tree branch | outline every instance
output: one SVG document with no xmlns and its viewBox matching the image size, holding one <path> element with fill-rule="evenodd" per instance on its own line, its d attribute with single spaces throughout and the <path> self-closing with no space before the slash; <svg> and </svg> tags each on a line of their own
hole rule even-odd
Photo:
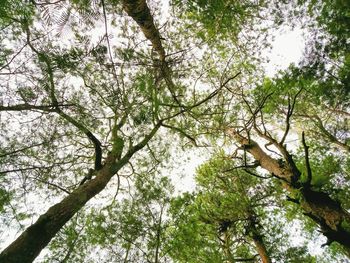
<svg viewBox="0 0 350 263">
<path fill-rule="evenodd" d="M 289 132 L 290 126 L 290 119 L 293 113 L 295 106 L 296 100 L 299 94 L 301 93 L 302 89 L 300 89 L 295 95 L 293 98 L 292 104 L 290 101 L 290 97 L 288 97 L 288 108 L 286 116 L 286 126 L 284 134 L 280 142 L 280 143 L 282 146 Z"/>
<path fill-rule="evenodd" d="M 162 126 L 169 129 L 174 130 L 178 132 L 187 138 L 196 146 L 198 146 L 196 141 L 193 137 L 189 135 L 184 131 L 181 129 L 177 127 L 171 126 L 164 123 L 162 123 L 161 126 Z"/>
<path fill-rule="evenodd" d="M 145 0 L 122 0 L 123 8 L 126 12 L 140 27 L 143 33 L 147 39 L 151 42 L 154 49 L 159 55 L 162 62 L 164 62 L 166 56 L 165 51 L 162 45 L 161 40 L 160 34 L 154 23 L 154 21 L 149 9 Z"/>
<path fill-rule="evenodd" d="M 35 48 L 32 44 L 30 38 L 30 31 L 27 23 L 25 22 L 23 25 L 25 29 L 27 36 L 27 41 L 28 45 L 32 50 L 33 52 L 37 54 L 39 60 L 45 63 L 50 85 L 49 86 L 49 90 L 47 90 L 54 106 L 55 112 L 56 112 L 70 123 L 76 127 L 86 135 L 94 145 L 95 151 L 95 160 L 94 169 L 97 171 L 102 168 L 102 155 L 101 142 L 94 136 L 92 132 L 83 125 L 62 111 L 59 106 L 55 93 L 55 89 L 54 76 L 50 60 L 46 53 L 40 51 Z"/>
<path fill-rule="evenodd" d="M 305 161 L 307 176 L 307 180 L 305 184 L 306 187 L 310 187 L 312 178 L 312 172 L 309 159 L 309 146 L 306 145 L 305 136 L 304 130 L 302 133 L 302 142 L 304 150 L 305 156 Z"/>
<path fill-rule="evenodd" d="M 60 104 L 54 105 L 56 104 L 48 105 L 33 105 L 25 103 L 24 104 L 20 104 L 14 105 L 4 106 L 0 105 L 0 111 L 18 111 L 35 110 L 39 110 L 49 112 L 57 112 L 56 107 L 58 106 L 63 107 L 67 107 L 74 106 L 74 104 Z"/>
</svg>

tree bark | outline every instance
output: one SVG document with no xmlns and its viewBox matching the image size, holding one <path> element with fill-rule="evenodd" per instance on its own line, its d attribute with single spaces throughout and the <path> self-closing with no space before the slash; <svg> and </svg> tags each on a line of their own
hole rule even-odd
<svg viewBox="0 0 350 263">
<path fill-rule="evenodd" d="M 156 242 L 155 259 L 154 263 L 159 263 L 159 253 L 161 242 L 160 238 L 161 240 L 162 225 L 163 209 L 164 208 L 162 205 L 161 210 L 158 223 L 156 235 L 156 239 L 157 243 Z"/>
<path fill-rule="evenodd" d="M 155 134 L 160 126 L 159 122 L 152 130 L 141 142 L 130 148 L 126 154 L 120 160 L 116 161 L 119 153 L 114 152 L 112 151 L 108 156 L 102 169 L 98 171 L 96 177 L 82 185 L 75 190 L 61 201 L 48 209 L 47 212 L 41 215 L 36 222 L 29 227 L 13 242 L 0 254 L 0 263 L 23 263 L 32 262 L 47 245 L 56 234 L 89 200 L 102 191 L 110 180 L 130 159 L 138 150 L 142 149 Z"/>
<path fill-rule="evenodd" d="M 145 0 L 122 0 L 122 4 L 124 9 L 129 16 L 139 25 L 146 38 L 151 42 L 154 49 L 159 55 L 161 61 L 165 61 L 165 51 L 162 45 L 161 40 L 160 34 L 154 23 L 154 21 L 149 9 Z"/>
<path fill-rule="evenodd" d="M 75 213 L 81 209 L 89 200 L 101 191 L 102 191 L 114 174 L 124 165 L 126 160 L 122 160 L 116 164 L 111 163 L 106 165 L 100 170 L 95 178 L 78 188 L 61 201 L 48 209 L 47 212 L 41 215 L 36 222 L 29 227 L 11 244 L 0 254 L 0 262 L 12 263 L 19 263 L 32 262 L 46 246 L 55 235 L 62 227 L 66 223 L 73 217 Z"/>
<path fill-rule="evenodd" d="M 296 201 L 304 211 L 304 213 L 320 226 L 322 232 L 328 239 L 328 244 L 334 241 L 340 243 L 344 247 L 348 254 L 350 253 L 350 231 L 343 226 L 346 225 L 350 225 L 350 214 L 345 210 L 341 206 L 338 202 L 330 197 L 328 193 L 314 190 L 311 185 L 304 184 L 300 182 L 300 171 L 295 169 L 295 165 L 290 165 L 291 160 L 280 161 L 273 158 L 260 148 L 260 146 L 254 141 L 245 137 L 234 131 L 230 130 L 229 133 L 239 143 L 243 146 L 245 150 L 251 154 L 260 164 L 260 166 L 268 171 L 281 180 L 284 188 L 291 192 L 299 191 L 301 197 Z"/>
<path fill-rule="evenodd" d="M 123 7 L 126 12 L 140 27 L 146 38 L 151 42 L 154 49 L 159 55 L 161 64 L 159 63 L 161 76 L 164 80 L 168 89 L 170 92 L 174 100 L 179 106 L 184 108 L 180 102 L 176 93 L 177 88 L 172 78 L 172 73 L 171 69 L 165 60 L 166 54 L 164 47 L 162 46 L 161 39 L 162 39 L 160 34 L 154 23 L 154 21 L 147 4 L 146 0 L 122 0 Z"/>
<path fill-rule="evenodd" d="M 263 240 L 262 236 L 255 232 L 254 232 L 252 236 L 253 241 L 257 251 L 263 263 L 271 263 L 271 260 L 269 256 L 268 252 L 264 243 Z"/>
<path fill-rule="evenodd" d="M 260 237 L 253 237 L 253 241 L 254 243 L 261 260 L 262 260 L 263 263 L 270 263 L 271 261 L 267 253 L 266 247 L 265 246 L 263 242 L 258 238 Z"/>
<path fill-rule="evenodd" d="M 249 219 L 249 226 L 248 230 L 250 234 L 254 244 L 262 262 L 265 263 L 271 263 L 271 260 L 265 244 L 264 241 L 263 235 L 261 233 L 258 228 L 259 223 L 258 222 L 256 214 L 254 212 L 250 212 Z"/>
</svg>

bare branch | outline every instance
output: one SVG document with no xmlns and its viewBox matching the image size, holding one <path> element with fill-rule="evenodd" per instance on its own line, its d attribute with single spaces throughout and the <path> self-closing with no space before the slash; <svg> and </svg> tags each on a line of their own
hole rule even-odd
<svg viewBox="0 0 350 263">
<path fill-rule="evenodd" d="M 0 105 L 0 111 L 20 111 L 35 110 L 39 110 L 49 112 L 57 112 L 56 107 L 58 106 L 63 107 L 67 107 L 74 106 L 74 104 L 70 104 L 46 105 L 33 105 L 25 103 L 24 104 L 20 104 L 14 105 L 4 106 Z"/>
<path fill-rule="evenodd" d="M 312 173 L 309 158 L 309 146 L 306 145 L 305 136 L 304 130 L 302 133 L 302 143 L 304 148 L 305 158 L 305 162 L 307 174 L 307 180 L 305 184 L 306 187 L 309 187 L 311 184 L 312 177 Z"/>
<path fill-rule="evenodd" d="M 290 97 L 288 97 L 288 108 L 286 116 L 286 126 L 284 134 L 280 142 L 280 143 L 282 146 L 289 132 L 290 128 L 290 119 L 293 113 L 298 95 L 300 94 L 303 89 L 300 89 L 295 95 L 293 98 L 292 102 L 290 101 Z"/>
</svg>

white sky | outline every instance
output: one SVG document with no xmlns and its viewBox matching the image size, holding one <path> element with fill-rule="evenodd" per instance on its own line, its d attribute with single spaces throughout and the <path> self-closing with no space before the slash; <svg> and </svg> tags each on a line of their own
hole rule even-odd
<svg viewBox="0 0 350 263">
<path fill-rule="evenodd" d="M 303 37 L 303 30 L 297 28 L 293 30 L 289 28 L 285 28 L 282 30 L 280 30 L 275 33 L 275 39 L 272 45 L 272 49 L 266 54 L 271 62 L 267 63 L 265 68 L 267 76 L 272 77 L 279 70 L 285 69 L 292 63 L 296 64 L 301 60 L 305 46 L 305 41 Z"/>
</svg>

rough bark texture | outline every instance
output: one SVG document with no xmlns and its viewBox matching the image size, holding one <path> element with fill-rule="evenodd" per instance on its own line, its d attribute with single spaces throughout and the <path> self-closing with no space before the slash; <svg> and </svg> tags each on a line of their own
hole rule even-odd
<svg viewBox="0 0 350 263">
<path fill-rule="evenodd" d="M 146 38 L 151 41 L 153 47 L 156 52 L 158 52 L 161 61 L 165 61 L 165 51 L 162 45 L 161 40 L 160 34 L 154 23 L 154 21 L 149 9 L 145 0 L 122 0 L 123 7 L 126 12 L 140 27 Z"/>
<path fill-rule="evenodd" d="M 230 135 L 234 137 L 236 141 L 240 143 L 244 148 L 248 152 L 260 163 L 260 166 L 276 176 L 283 182 L 283 186 L 289 191 L 299 191 L 301 196 L 297 202 L 304 211 L 304 213 L 319 225 L 323 233 L 328 239 L 328 244 L 334 241 L 343 245 L 348 254 L 350 251 L 350 231 L 344 228 L 344 224 L 349 225 L 350 223 L 350 216 L 348 212 L 342 208 L 340 204 L 329 196 L 328 193 L 316 191 L 311 186 L 303 185 L 300 181 L 300 171 L 295 171 L 295 167 L 293 167 L 289 164 L 292 160 L 279 161 L 273 158 L 263 151 L 255 141 L 246 138 L 234 131 L 229 131 Z"/>
<path fill-rule="evenodd" d="M 124 164 L 125 160 L 121 160 L 120 162 L 107 164 L 100 170 L 95 178 L 78 188 L 61 201 L 48 209 L 47 212 L 41 215 L 36 222 L 29 227 L 10 245 L 0 254 L 0 262 L 12 263 L 20 263 L 31 262 L 38 256 L 41 251 L 50 241 L 66 222 L 68 222 L 74 215 L 78 211 L 93 197 L 101 191 L 102 191 L 112 177 Z"/>
<path fill-rule="evenodd" d="M 0 263 L 24 263 L 31 262 L 38 256 L 41 251 L 50 241 L 62 227 L 66 223 L 93 197 L 103 190 L 112 177 L 127 163 L 134 154 L 145 146 L 155 134 L 160 126 L 159 122 L 142 141 L 130 148 L 120 160 L 118 160 L 119 152 L 110 152 L 102 169 L 98 171 L 95 178 L 87 182 L 79 187 L 60 202 L 49 208 L 47 212 L 41 215 L 37 221 L 29 227 L 12 243 L 0 254 Z"/>
</svg>

